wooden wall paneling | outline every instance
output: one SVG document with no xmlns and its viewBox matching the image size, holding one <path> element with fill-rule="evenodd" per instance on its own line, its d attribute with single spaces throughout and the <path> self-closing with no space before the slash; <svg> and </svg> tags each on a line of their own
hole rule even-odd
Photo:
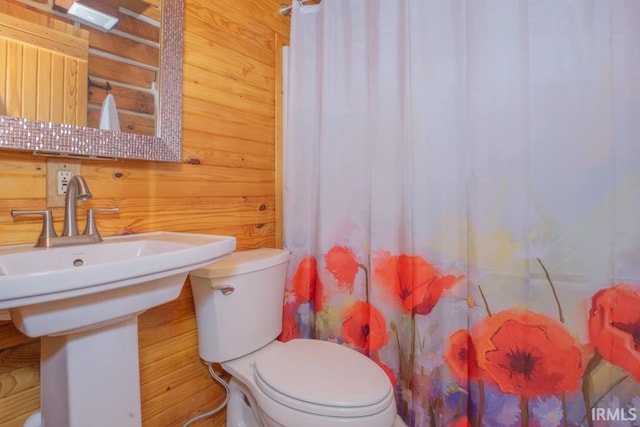
<svg viewBox="0 0 640 427">
<path fill-rule="evenodd" d="M 35 120 L 52 121 L 52 110 L 59 110 L 62 121 L 67 124 L 84 125 L 86 121 L 87 95 L 86 91 L 88 44 L 85 38 L 80 38 L 71 50 L 65 51 L 65 44 L 76 38 L 72 36 L 43 28 L 43 34 L 36 34 L 37 28 L 27 26 L 24 32 L 13 26 L 20 26 L 19 21 L 5 15 L 0 15 L 0 37 L 5 38 L 7 46 L 6 55 L 0 57 L 0 66 L 6 73 L 4 99 L 7 114 Z M 47 41 L 43 46 L 32 44 L 42 42 L 46 36 L 55 38 Z M 60 46 L 53 44 L 56 36 L 61 36 Z M 8 27 L 11 31 L 3 32 Z M 84 45 L 84 52 L 79 48 Z M 58 63 L 52 59 L 57 58 Z"/>
<path fill-rule="evenodd" d="M 166 361 L 170 363 L 162 363 L 165 372 L 153 371 L 154 379 L 149 382 L 142 382 L 141 389 L 144 394 L 144 400 L 153 403 L 147 406 L 144 416 L 146 418 L 154 418 L 179 402 L 187 400 L 195 394 L 210 387 L 213 380 L 206 369 L 201 369 L 204 363 L 198 358 L 197 348 L 192 348 L 176 352 Z M 218 393 L 223 393 L 224 389 L 220 386 Z M 159 368 L 157 365 L 152 367 Z"/>
<path fill-rule="evenodd" d="M 121 131 L 134 133 L 142 135 L 155 136 L 155 120 L 151 117 L 133 114 L 119 113 L 118 116 Z M 99 127 L 101 110 L 99 106 L 93 106 L 88 109 L 86 119 L 88 127 Z M 120 104 L 116 101 L 118 109 Z"/>
<path fill-rule="evenodd" d="M 255 115 L 262 115 L 264 120 L 269 120 L 273 123 L 273 110 L 274 100 L 272 92 L 267 92 L 266 88 L 273 85 L 273 82 L 267 82 L 265 88 L 259 90 L 255 87 L 245 85 L 240 82 L 225 82 L 224 85 L 215 79 L 210 82 L 200 79 L 193 81 L 185 81 L 183 85 L 185 97 L 193 101 L 193 109 L 199 108 L 198 104 L 207 104 L 214 100 L 218 106 L 230 107 L 234 110 L 246 112 Z M 208 112 L 204 110 L 200 107 L 201 112 Z M 192 74 L 196 75 L 200 72 L 197 71 Z M 211 105 L 208 110 L 214 109 Z"/>
<path fill-rule="evenodd" d="M 88 38 L 88 33 L 84 30 L 77 35 L 73 34 L 69 34 L 65 31 L 60 31 L 47 25 L 42 25 L 2 13 L 0 13 L 0 35 L 15 40 L 77 58 L 87 58 Z"/>
<path fill-rule="evenodd" d="M 0 355 L 0 397 L 2 397 L 22 391 L 39 385 L 39 367 L 40 347 L 37 340 L 32 340 L 27 344 L 13 347 L 6 349 Z"/>
<path fill-rule="evenodd" d="M 7 14 L 39 25 L 48 26 L 56 29 L 59 31 L 64 31 L 70 34 L 74 34 L 74 30 L 73 26 L 63 22 L 57 21 L 51 21 L 47 19 L 46 13 L 40 11 L 36 9 L 27 7 L 26 5 L 19 0 L 8 0 L 0 2 L 0 13 Z"/>
<path fill-rule="evenodd" d="M 238 117 L 227 111 L 223 113 L 215 113 L 215 108 L 212 108 L 213 115 L 219 117 L 225 115 L 229 115 L 228 121 L 220 120 L 212 120 L 208 114 L 185 114 L 183 121 L 183 126 L 190 129 L 205 132 L 207 131 L 215 135 L 246 139 L 255 141 L 273 143 L 274 124 L 267 128 L 262 128 L 259 126 L 249 125 L 244 122 L 242 117 Z"/>
<path fill-rule="evenodd" d="M 188 412 L 190 418 L 217 406 L 224 398 L 224 389 L 211 378 L 205 364 L 199 357 L 197 343 L 197 332 L 195 322 L 192 316 L 193 306 L 190 285 L 187 284 L 178 300 L 149 311 L 140 321 L 141 337 L 140 351 L 142 392 L 145 400 L 152 402 L 145 413 L 144 423 L 161 426 L 181 425 L 187 420 L 176 415 Z"/>
<path fill-rule="evenodd" d="M 41 221 L 39 224 L 36 218 L 30 218 L 25 217 L 13 218 L 10 214 L 11 209 L 43 209 L 45 205 L 46 194 L 44 158 L 37 158 L 29 154 L 7 151 L 3 151 L 0 155 L 0 180 L 3 184 L 3 190 L 0 194 L 0 243 L 7 244 L 30 242 L 34 242 L 41 228 Z"/>
<path fill-rule="evenodd" d="M 22 109 L 22 84 L 21 80 L 22 76 L 22 71 L 21 67 L 23 63 L 22 52 L 22 45 L 12 40 L 7 39 L 6 72 L 6 78 L 4 98 L 5 112 L 11 116 L 20 116 Z"/>
<path fill-rule="evenodd" d="M 162 230 L 234 235 L 238 250 L 276 246 L 276 206 L 275 135 L 276 33 L 286 39 L 288 20 L 274 15 L 280 3 L 275 0 L 238 0 L 232 4 L 221 0 L 185 0 L 186 18 L 184 70 L 183 163 L 140 162 L 127 160 L 109 161 L 82 160 L 82 171 L 95 197 L 78 208 L 80 227 L 84 224 L 85 210 L 91 207 L 120 207 L 120 214 L 99 216 L 98 225 L 104 236 Z M 225 398 L 222 388 L 213 381 L 198 354 L 197 332 L 190 287 L 187 283 L 177 301 L 146 311 L 139 318 L 139 333 L 143 427 L 180 426 L 193 416 L 210 410 Z M 0 196 L 0 244 L 33 243 L 41 228 L 37 218 L 11 218 L 10 209 L 43 209 L 46 203 L 45 159 L 22 152 L 1 151 L 0 156 L 0 179 L 5 185 Z M 39 405 L 39 386 L 34 384 L 21 391 L 16 390 L 0 398 L 0 425 L 17 426 Z M 35 352 L 40 342 L 23 336 L 8 323 L 0 323 L 0 369 L 22 369 L 2 362 L 2 353 L 26 347 Z M 195 425 L 223 426 L 226 414 L 222 412 Z M 55 228 L 61 230 L 62 208 L 55 208 Z M 208 19 L 214 19 L 213 25 L 195 15 L 205 11 Z M 259 45 L 270 54 L 253 55 Z M 89 60 L 89 74 L 92 75 L 93 54 Z M 105 76 L 104 80 L 118 81 Z"/>
<path fill-rule="evenodd" d="M 184 130 L 184 137 L 194 141 L 191 145 L 183 150 L 183 156 L 186 162 L 204 163 L 212 165 L 224 166 L 240 168 L 244 167 L 254 169 L 274 169 L 273 147 L 270 143 L 255 142 L 250 140 L 232 137 L 217 135 L 213 136 L 205 132 L 193 130 Z"/>
<path fill-rule="evenodd" d="M 34 342 L 38 342 L 38 340 L 26 336 L 16 329 L 13 324 L 10 320 L 4 321 L 0 321 L 0 350 L 4 350 L 9 348 L 18 346 L 22 344 Z M 4 365 L 0 365 L 0 370 L 4 369 Z"/>
<path fill-rule="evenodd" d="M 37 65 L 38 63 L 37 84 L 38 88 L 50 86 L 52 71 L 52 55 L 48 52 L 41 49 L 38 53 Z M 50 90 L 38 91 L 37 113 L 37 117 L 44 119 L 46 116 L 47 120 L 51 120 L 52 101 L 52 94 Z"/>
<path fill-rule="evenodd" d="M 120 7 L 124 8 L 157 22 L 160 22 L 161 20 L 160 0 L 145 0 L 144 2 L 136 0 L 120 0 Z"/>
<path fill-rule="evenodd" d="M 266 124 L 273 127 L 274 115 L 273 109 L 274 101 L 273 94 L 255 94 L 256 89 L 253 89 L 254 95 L 245 94 L 242 92 L 252 93 L 238 84 L 227 84 L 226 91 L 220 91 L 218 97 L 205 98 L 196 91 L 193 97 L 186 93 L 185 95 L 190 101 L 185 108 L 185 113 L 192 113 L 195 115 L 208 115 L 213 114 L 218 118 L 225 121 L 239 121 L 246 122 L 261 127 Z M 201 83 L 200 93 L 211 94 L 208 89 Z M 273 134 L 268 142 L 273 143 Z M 188 82 L 185 86 L 189 86 Z"/>
<path fill-rule="evenodd" d="M 82 175 L 87 179 L 95 198 L 84 203 L 88 205 L 108 198 L 137 198 L 143 195 L 151 199 L 166 198 L 174 199 L 177 207 L 180 198 L 270 196 L 274 195 L 274 170 L 246 169 L 202 164 L 198 165 L 161 163 L 150 163 L 149 168 L 122 167 L 120 162 L 104 162 L 88 161 L 83 163 Z"/>
<path fill-rule="evenodd" d="M 14 393 L 0 398 L 0 424 L 4 427 L 23 427 L 25 420 L 34 412 L 40 409 L 40 386 L 38 385 L 31 388 Z"/>
<path fill-rule="evenodd" d="M 45 182 L 46 172 L 45 167 L 46 163 L 44 157 L 35 157 L 31 155 L 15 151 L 7 151 L 5 150 L 0 152 L 0 182 L 2 182 L 3 187 L 0 193 L 0 201 L 4 200 L 27 199 L 37 199 L 46 198 L 46 187 Z M 9 213 L 7 212 L 0 212 L 0 221 L 3 215 Z"/>
<path fill-rule="evenodd" d="M 185 15 L 185 25 L 189 26 L 189 30 L 194 27 L 193 31 L 206 37 L 214 37 L 218 44 L 229 46 L 237 46 L 236 51 L 252 58 L 268 66 L 273 64 L 272 51 L 273 53 L 273 42 L 263 35 L 255 32 L 251 27 L 242 27 L 212 11 L 198 10 L 188 9 Z"/>
<path fill-rule="evenodd" d="M 283 195 L 284 191 L 283 172 L 283 105 L 283 81 L 281 76 L 283 76 L 283 47 L 285 46 L 283 38 L 276 32 L 274 36 L 275 46 L 275 70 L 276 78 L 274 83 L 275 101 L 275 149 L 274 153 L 275 167 L 275 184 L 276 188 L 275 197 L 276 210 L 275 224 L 276 230 L 275 235 L 276 247 L 282 248 L 284 243 L 283 204 Z"/>
<path fill-rule="evenodd" d="M 155 108 L 154 104 L 155 100 L 152 93 L 133 88 L 121 86 L 116 84 L 111 84 L 112 89 L 108 92 L 105 90 L 97 88 L 92 88 L 88 96 L 91 104 L 101 106 L 106 97 L 107 93 L 111 93 L 116 98 L 118 108 L 136 113 L 151 115 L 155 114 Z M 97 84 L 104 85 L 107 81 L 93 79 Z"/>
<path fill-rule="evenodd" d="M 114 28 L 120 31 L 154 43 L 160 43 L 160 31 L 159 26 L 153 25 L 131 16 L 119 12 L 118 17 L 118 22 Z"/>
<path fill-rule="evenodd" d="M 88 96 L 88 60 L 75 61 L 76 73 L 76 78 L 75 80 L 76 84 L 75 89 L 76 95 L 74 99 L 77 100 L 78 104 L 76 108 L 76 112 L 75 123 L 79 126 L 87 126 Z"/>
<path fill-rule="evenodd" d="M 253 58 L 238 51 L 231 45 L 222 44 L 209 35 L 204 36 L 194 33 L 189 36 L 189 45 L 185 47 L 184 57 L 185 63 L 195 67 L 201 67 L 224 80 L 241 80 L 252 86 L 264 90 L 272 85 L 274 77 L 271 69 Z"/>
<path fill-rule="evenodd" d="M 22 47 L 23 53 L 23 60 L 21 84 L 22 86 L 21 92 L 22 96 L 21 104 L 22 108 L 21 116 L 30 119 L 40 119 L 37 117 L 38 105 L 38 82 L 37 78 L 38 66 L 38 47 L 26 44 Z M 45 91 L 49 88 L 45 87 L 41 91 Z M 41 119 L 48 120 L 48 117 Z M 75 120 L 71 122 L 75 124 Z"/>
<path fill-rule="evenodd" d="M 154 136 L 156 131 L 155 126 L 155 121 L 153 118 L 132 114 L 121 113 L 119 116 L 119 122 L 121 131 L 134 133 L 143 135 Z"/>
<path fill-rule="evenodd" d="M 76 93 L 76 83 L 74 80 L 77 73 L 77 69 L 74 62 L 70 61 L 66 56 L 63 59 L 64 68 L 63 66 L 64 73 L 61 82 L 62 82 L 64 97 L 57 100 L 63 99 L 63 104 L 58 108 L 62 107 L 63 115 L 63 123 L 73 123 L 76 117 L 75 108 L 76 103 L 73 98 Z M 86 109 L 85 114 L 86 116 Z"/>
<path fill-rule="evenodd" d="M 274 117 L 265 116 L 246 109 L 221 108 L 214 104 L 209 103 L 199 100 L 190 100 L 188 106 L 185 106 L 185 112 L 189 117 L 199 119 L 202 121 L 196 125 L 196 121 L 191 121 L 197 129 L 204 130 L 207 125 L 206 120 L 210 123 L 214 122 L 221 123 L 221 127 L 209 129 L 214 133 L 235 137 L 273 143 L 273 133 L 265 135 L 265 129 L 274 130 Z"/>
<path fill-rule="evenodd" d="M 111 215 L 103 215 L 98 221 L 99 229 L 103 235 L 114 235 L 144 232 L 151 229 L 160 229 L 185 232 L 207 232 L 211 234 L 231 234 L 232 229 L 243 230 L 248 226 L 257 226 L 272 223 L 275 217 L 273 197 L 249 197 L 247 198 L 182 198 L 178 200 L 173 198 L 143 199 L 123 199 L 107 202 L 103 199 L 90 204 L 86 201 L 78 212 L 80 223 L 84 222 L 85 215 L 84 211 L 90 207 L 107 206 L 120 207 L 120 213 Z M 54 227 L 59 230 L 62 225 L 62 212 L 54 212 L 55 219 Z M 167 214 L 157 217 L 147 218 L 143 217 L 150 209 Z"/>
<path fill-rule="evenodd" d="M 79 27 L 74 26 L 70 20 L 65 20 L 56 15 L 56 19 L 51 19 L 51 14 L 37 7 L 32 6 L 36 4 L 49 4 L 49 0 L 5 0 L 0 3 L 0 12 L 17 18 L 22 19 L 41 26 L 45 26 L 60 32 L 64 32 L 77 37 L 86 35 L 86 31 Z"/>
<path fill-rule="evenodd" d="M 192 0 L 193 7 L 188 9 L 198 12 L 203 12 L 208 10 L 215 11 L 224 11 L 224 15 L 230 20 L 242 23 L 258 31 L 263 34 L 268 34 L 274 30 L 283 35 L 288 37 L 289 31 L 289 19 L 277 13 L 280 4 L 276 1 L 254 1 L 256 2 L 244 1 L 228 2 L 224 0 Z M 274 47 L 272 43 L 271 48 Z"/>
<path fill-rule="evenodd" d="M 65 68 L 64 89 L 65 87 L 64 107 L 65 114 L 64 123 L 73 124 L 80 126 L 86 125 L 87 109 L 87 80 L 88 78 L 86 65 L 80 63 L 72 58 L 65 57 L 64 63 Z M 81 95 L 85 99 L 79 99 Z"/>
<path fill-rule="evenodd" d="M 7 69 L 0 67 L 0 115 L 7 115 L 6 100 L 7 74 Z M 6 62 L 7 52 L 7 40 L 0 37 L 0 62 Z"/>
<path fill-rule="evenodd" d="M 92 81 L 102 85 L 108 82 L 113 89 L 110 93 L 114 96 L 118 111 L 120 131 L 144 135 L 155 136 L 156 132 L 155 91 L 144 92 L 134 88 L 130 89 L 120 85 L 119 83 L 129 84 L 134 83 L 140 88 L 151 89 L 155 79 L 156 72 L 130 65 L 107 60 L 105 61 L 114 63 L 112 67 L 99 69 L 92 77 Z M 100 114 L 105 94 L 101 97 L 89 96 L 89 106 L 87 116 L 87 126 L 95 128 L 99 127 Z M 105 92 L 101 89 L 93 88 L 91 94 Z M 124 97 L 116 95 L 119 93 L 127 93 Z M 153 78 L 141 77 L 139 76 L 154 76 Z M 134 71 L 127 74 L 126 69 Z M 91 68 L 96 67 L 95 63 Z"/>
<path fill-rule="evenodd" d="M 196 326 L 193 314 L 193 305 L 190 286 L 186 284 L 179 299 L 149 311 L 140 320 L 140 349 L 141 367 L 141 388 L 144 400 L 150 402 L 144 414 L 145 422 L 157 425 L 176 425 L 175 419 L 168 423 L 167 419 L 183 412 L 172 407 L 188 402 L 191 395 L 199 393 L 211 385 L 211 380 L 198 355 Z M 209 393 L 209 398 L 214 400 L 215 394 Z"/>
<path fill-rule="evenodd" d="M 0 351 L 0 425 L 4 426 L 11 425 L 22 425 L 27 415 L 37 410 L 40 405 L 40 395 L 39 365 L 40 347 L 39 340 L 30 339 L 27 343 L 10 347 Z"/>
<path fill-rule="evenodd" d="M 91 47 L 98 50 L 121 57 L 153 67 L 159 67 L 159 48 L 147 45 L 131 39 L 114 34 L 110 32 L 106 32 L 87 27 L 90 34 Z"/>
<path fill-rule="evenodd" d="M 221 386 L 213 384 L 208 388 L 192 393 L 189 399 L 178 402 L 157 415 L 147 420 L 148 425 L 163 426 L 182 426 L 186 420 L 202 414 L 219 406 L 224 400 L 223 392 Z M 192 427 L 224 427 L 226 424 L 225 413 L 224 410 L 213 417 L 206 418 L 189 425 Z M 186 413 L 190 415 L 186 418 L 177 417 L 177 414 Z M 190 408 L 203 408 L 201 409 L 189 412 Z"/>
<path fill-rule="evenodd" d="M 97 55 L 90 55 L 89 60 L 89 72 L 90 76 L 106 80 L 124 83 L 135 86 L 147 89 L 151 89 L 153 80 L 155 82 L 156 71 L 151 70 L 134 65 L 122 63 L 108 58 Z"/>
<path fill-rule="evenodd" d="M 60 107 L 57 101 L 64 98 L 64 88 L 63 81 L 65 73 L 64 64 L 64 58 L 62 55 L 52 54 L 51 92 L 51 117 L 50 121 L 60 123 L 64 122 L 64 109 Z"/>
</svg>

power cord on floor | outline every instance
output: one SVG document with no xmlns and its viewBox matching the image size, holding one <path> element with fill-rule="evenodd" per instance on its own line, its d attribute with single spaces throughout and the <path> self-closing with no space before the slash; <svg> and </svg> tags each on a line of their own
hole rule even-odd
<svg viewBox="0 0 640 427">
<path fill-rule="evenodd" d="M 208 417 L 212 416 L 220 411 L 225 407 L 229 400 L 230 395 L 230 391 L 229 386 L 223 378 L 216 374 L 213 368 L 211 363 L 207 363 L 208 369 L 210 374 L 213 378 L 215 380 L 222 385 L 225 389 L 226 394 L 224 402 L 214 409 L 210 411 L 197 416 L 191 419 L 184 424 L 183 427 L 187 427 L 195 422 Z"/>
</svg>

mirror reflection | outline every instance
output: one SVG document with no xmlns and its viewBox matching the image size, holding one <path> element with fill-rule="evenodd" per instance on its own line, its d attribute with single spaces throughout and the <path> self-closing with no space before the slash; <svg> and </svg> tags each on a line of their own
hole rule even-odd
<svg viewBox="0 0 640 427">
<path fill-rule="evenodd" d="M 158 123 L 161 16 L 161 0 L 51 0 L 45 4 L 40 0 L 2 0 L 0 7 L 0 115 L 109 130 L 117 130 L 138 135 L 157 136 Z"/>
</svg>

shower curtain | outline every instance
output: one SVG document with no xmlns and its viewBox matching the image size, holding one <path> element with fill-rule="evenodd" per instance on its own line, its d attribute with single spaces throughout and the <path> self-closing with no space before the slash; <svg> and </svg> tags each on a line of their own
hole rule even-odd
<svg viewBox="0 0 640 427">
<path fill-rule="evenodd" d="M 411 426 L 640 426 L 640 54 L 640 1 L 634 0 L 323 0 L 320 4 L 303 6 L 294 1 L 285 88 L 286 110 L 284 162 L 285 206 L 285 245 L 292 253 L 286 288 L 282 340 L 309 337 L 337 342 L 368 355 L 387 373 L 395 389 L 399 415 Z"/>
</svg>

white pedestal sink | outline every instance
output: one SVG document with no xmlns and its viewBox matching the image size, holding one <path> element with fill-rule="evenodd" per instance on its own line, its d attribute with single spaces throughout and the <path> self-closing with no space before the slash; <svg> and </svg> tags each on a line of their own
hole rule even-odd
<svg viewBox="0 0 640 427">
<path fill-rule="evenodd" d="M 182 233 L 156 232 L 134 235 L 105 238 L 103 243 L 46 249 L 21 245 L 0 247 L 0 309 L 9 309 L 13 322 L 20 331 L 31 337 L 42 337 L 41 360 L 41 422 L 31 419 L 28 426 L 41 424 L 46 427 L 140 427 L 141 421 L 138 351 L 137 317 L 141 312 L 178 298 L 188 272 L 225 258 L 235 249 L 235 237 Z"/>
</svg>

